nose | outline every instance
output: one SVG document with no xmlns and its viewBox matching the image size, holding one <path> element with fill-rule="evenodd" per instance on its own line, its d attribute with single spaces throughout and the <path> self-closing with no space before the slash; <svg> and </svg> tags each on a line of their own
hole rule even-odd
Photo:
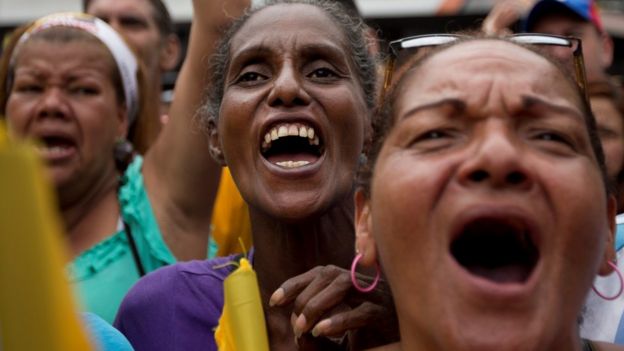
<svg viewBox="0 0 624 351">
<path fill-rule="evenodd" d="M 483 186 L 498 189 L 505 189 L 528 190 L 533 184 L 533 178 L 530 170 L 525 164 L 522 146 L 514 140 L 511 133 L 500 126 L 482 131 L 480 139 L 475 141 L 473 152 L 468 154 L 470 158 L 461 165 L 458 173 L 461 184 L 466 187 Z"/>
<path fill-rule="evenodd" d="M 302 78 L 291 64 L 284 64 L 281 68 L 276 77 L 268 97 L 268 104 L 272 107 L 282 106 L 286 107 L 303 106 L 309 104 L 311 99 L 308 93 L 302 84 Z"/>
<path fill-rule="evenodd" d="M 67 116 L 69 108 L 65 97 L 63 92 L 61 88 L 55 87 L 50 87 L 45 90 L 41 97 L 41 101 L 38 105 L 37 113 L 39 117 L 44 117 L 63 118 Z"/>
</svg>

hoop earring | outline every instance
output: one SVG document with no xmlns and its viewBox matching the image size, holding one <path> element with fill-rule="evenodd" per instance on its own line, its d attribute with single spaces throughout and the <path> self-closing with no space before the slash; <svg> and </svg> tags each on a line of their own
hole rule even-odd
<svg viewBox="0 0 624 351">
<path fill-rule="evenodd" d="M 363 256 L 363 253 L 358 253 L 355 257 L 351 266 L 350 274 L 352 283 L 355 289 L 363 293 L 367 293 L 375 289 L 380 279 L 380 269 L 378 263 L 376 263 L 376 275 L 372 283 L 368 287 L 364 287 L 360 286 L 357 280 L 355 270 L 360 260 Z"/>
<path fill-rule="evenodd" d="M 592 283 L 592 288 L 595 293 L 600 297 L 605 300 L 610 301 L 614 300 L 621 296 L 622 293 L 624 289 L 624 280 L 622 275 L 616 264 L 610 261 L 606 262 L 613 268 L 619 279 L 620 283 L 620 288 L 616 295 L 612 296 L 607 296 L 601 293 L 597 290 L 593 284 Z"/>
</svg>

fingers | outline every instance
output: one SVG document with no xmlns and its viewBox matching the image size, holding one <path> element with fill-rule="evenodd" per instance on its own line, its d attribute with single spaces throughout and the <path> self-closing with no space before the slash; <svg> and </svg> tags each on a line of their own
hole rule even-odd
<svg viewBox="0 0 624 351">
<path fill-rule="evenodd" d="M 370 324 L 373 320 L 379 322 L 380 316 L 383 316 L 386 312 L 383 307 L 369 302 L 365 302 L 354 309 L 348 310 L 341 313 L 334 314 L 330 317 L 322 320 L 315 325 L 312 329 L 311 334 L 316 337 L 320 336 L 331 337 L 340 336 L 351 330 L 357 329 Z"/>
<path fill-rule="evenodd" d="M 345 297 L 351 288 L 351 285 L 348 271 L 334 266 L 326 266 L 316 271 L 315 279 L 299 293 L 294 302 L 293 311 L 298 317 L 293 326 L 293 330 L 297 336 L 310 330 L 328 311 L 338 308 L 346 308 L 343 304 Z"/>
<path fill-rule="evenodd" d="M 294 299 L 298 296 L 300 292 L 312 282 L 316 276 L 318 271 L 322 269 L 322 267 L 318 266 L 307 272 L 289 279 L 280 286 L 272 295 L 269 301 L 269 306 L 278 306 L 290 303 Z"/>
<path fill-rule="evenodd" d="M 506 34 L 510 30 L 506 28 L 516 21 L 522 16 L 522 8 L 514 1 L 505 1 L 497 3 L 483 23 L 482 28 L 485 34 L 492 35 L 499 35 Z"/>
<path fill-rule="evenodd" d="M 307 338 L 306 333 L 311 332 L 311 336 L 321 336 L 340 340 L 350 330 L 376 323 L 383 323 L 385 316 L 393 314 L 392 303 L 387 303 L 386 293 L 382 280 L 376 290 L 368 294 L 360 294 L 354 291 L 349 271 L 335 266 L 322 266 L 290 279 L 280 286 L 272 295 L 269 302 L 269 306 L 281 306 L 292 303 L 293 307 L 291 318 L 291 323 L 296 340 Z M 358 274 L 358 280 L 363 284 L 370 284 L 372 278 Z"/>
</svg>

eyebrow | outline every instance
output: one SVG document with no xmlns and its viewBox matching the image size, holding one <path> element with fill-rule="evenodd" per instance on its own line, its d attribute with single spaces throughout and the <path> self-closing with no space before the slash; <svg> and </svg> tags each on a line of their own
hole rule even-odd
<svg viewBox="0 0 624 351">
<path fill-rule="evenodd" d="M 409 110 L 401 116 L 401 120 L 412 116 L 423 110 L 432 109 L 438 108 L 446 106 L 450 106 L 455 112 L 461 112 L 466 110 L 466 103 L 460 99 L 451 97 L 445 98 L 414 107 Z"/>
<path fill-rule="evenodd" d="M 572 115 L 584 121 L 585 119 L 583 115 L 576 109 L 567 106 L 556 104 L 533 95 L 522 95 L 522 108 L 527 110 L 532 108 L 533 106 L 538 105 L 557 112 Z M 460 113 L 466 110 L 467 106 L 464 101 L 453 97 L 449 97 L 438 100 L 417 106 L 409 110 L 401 116 L 400 120 L 413 116 L 422 110 L 433 109 L 448 106 L 452 108 L 455 113 Z"/>
<path fill-rule="evenodd" d="M 320 54 L 324 54 L 328 52 L 333 58 L 340 59 L 346 57 L 346 53 L 340 47 L 333 44 L 327 43 L 314 43 L 310 44 L 306 44 L 301 46 L 301 51 L 303 56 L 306 57 L 312 56 L 316 56 Z"/>
<path fill-rule="evenodd" d="M 586 118 L 576 109 L 571 107 L 550 102 L 540 97 L 533 95 L 522 95 L 522 105 L 524 109 L 531 109 L 533 106 L 538 105 L 554 111 L 560 113 L 571 115 L 573 115 L 578 118 L 584 122 Z"/>
<path fill-rule="evenodd" d="M 311 43 L 301 45 L 300 48 L 301 56 L 308 58 L 313 57 L 319 57 L 328 56 L 334 59 L 343 59 L 345 56 L 345 52 L 335 45 L 327 43 Z M 232 62 L 237 61 L 241 59 L 245 60 L 251 57 L 270 55 L 274 54 L 275 50 L 269 46 L 263 43 L 251 45 L 231 54 Z M 329 55 L 325 54 L 329 52 Z"/>
</svg>

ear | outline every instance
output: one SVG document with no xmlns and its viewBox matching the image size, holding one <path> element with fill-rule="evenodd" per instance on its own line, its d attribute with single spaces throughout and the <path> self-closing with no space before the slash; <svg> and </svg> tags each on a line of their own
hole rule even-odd
<svg viewBox="0 0 624 351">
<path fill-rule="evenodd" d="M 181 45 L 180 40 L 178 36 L 174 34 L 170 34 L 164 41 L 160 51 L 160 68 L 164 71 L 168 71 L 174 69 L 178 63 L 180 57 L 181 51 Z"/>
<path fill-rule="evenodd" d="M 603 255 L 603 259 L 599 271 L 599 275 L 605 276 L 611 273 L 614 269 L 607 263 L 616 261 L 615 245 L 616 225 L 615 219 L 617 212 L 617 202 L 615 197 L 611 195 L 608 200 L 608 207 L 607 220 L 609 224 L 609 229 L 605 251 Z"/>
<path fill-rule="evenodd" d="M 603 52 L 602 57 L 602 61 L 603 67 L 607 68 L 611 66 L 613 61 L 614 47 L 613 40 L 606 32 L 602 32 L 600 35 L 602 50 Z"/>
<path fill-rule="evenodd" d="M 226 165 L 220 141 L 217 125 L 215 117 L 210 117 L 208 121 L 208 127 L 207 125 L 208 133 L 208 137 L 209 151 L 214 160 L 222 166 L 226 166 Z"/>
<path fill-rule="evenodd" d="M 356 241 L 355 246 L 357 252 L 362 254 L 362 258 L 359 262 L 364 266 L 372 266 L 377 262 L 376 251 L 376 244 L 372 234 L 372 218 L 370 204 L 369 200 L 362 189 L 358 189 L 355 194 L 355 227 Z"/>
<path fill-rule="evenodd" d="M 116 135 L 118 139 L 124 139 L 128 136 L 129 126 L 129 121 L 126 104 L 124 103 L 125 104 L 121 104 L 117 113 L 118 126 Z"/>
</svg>

